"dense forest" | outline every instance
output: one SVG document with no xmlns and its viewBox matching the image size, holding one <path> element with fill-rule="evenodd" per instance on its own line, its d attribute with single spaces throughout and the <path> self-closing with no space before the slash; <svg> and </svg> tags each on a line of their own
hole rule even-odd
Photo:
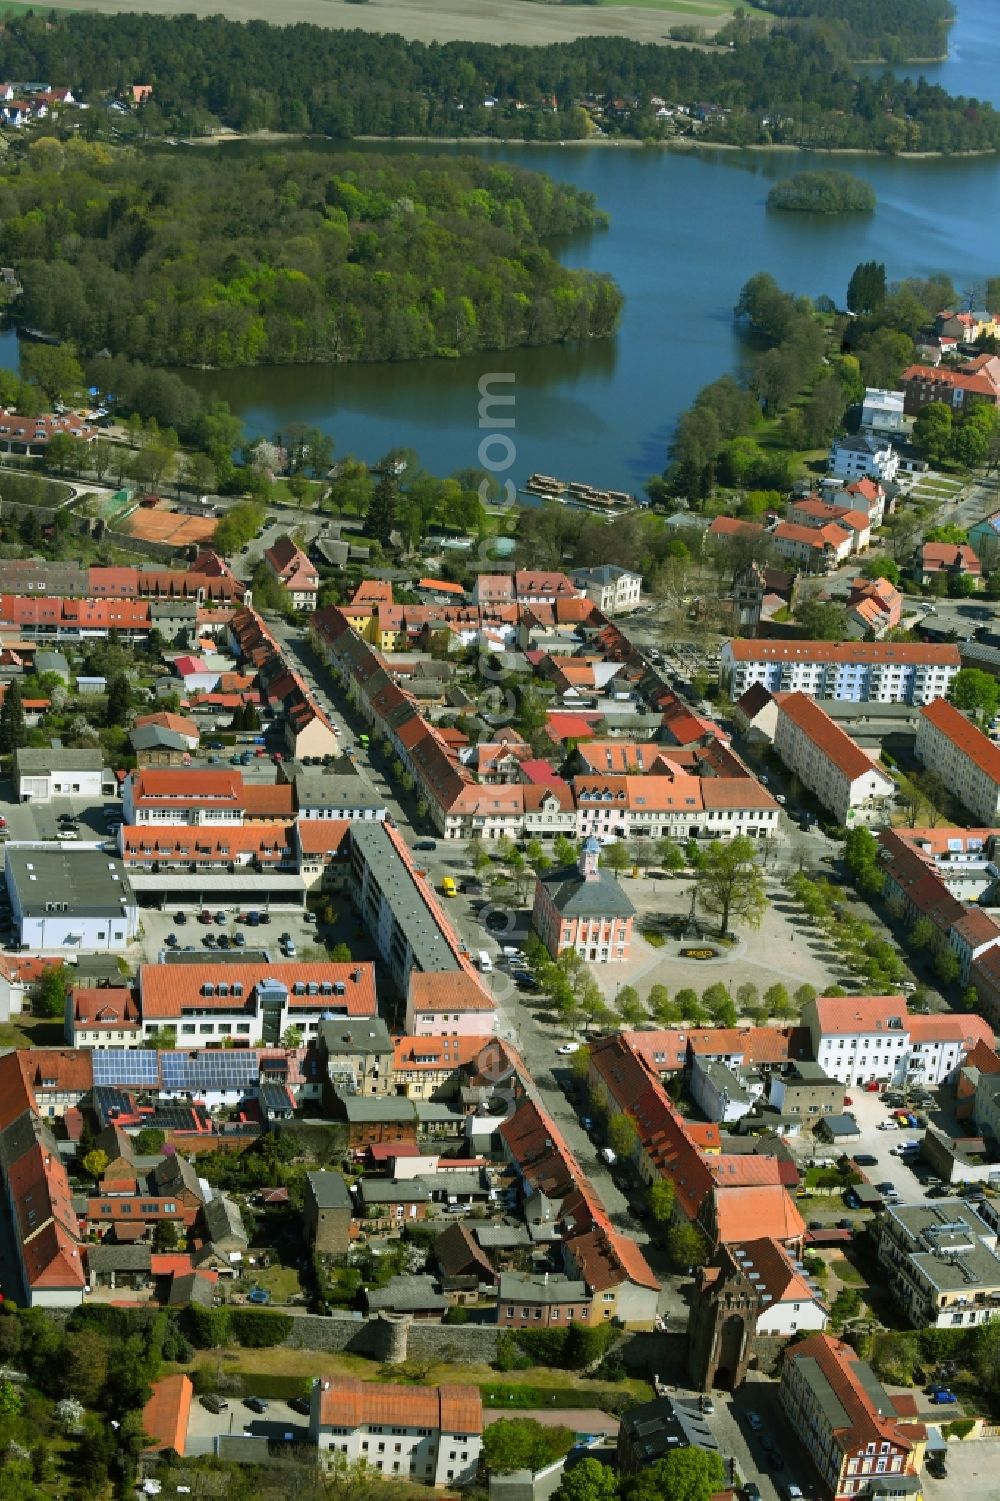
<svg viewBox="0 0 1000 1501">
<path fill-rule="evenodd" d="M 774 185 L 768 194 L 767 205 L 768 209 L 831 215 L 853 212 L 873 212 L 877 203 L 876 195 L 870 184 L 848 173 L 837 171 L 797 173 Z"/>
<path fill-rule="evenodd" d="M 792 23 L 803 30 L 833 34 L 849 55 L 855 58 L 894 61 L 935 58 L 946 55 L 948 31 L 955 14 L 951 0 L 842 0 L 755 0 L 755 6 Z"/>
<path fill-rule="evenodd" d="M 208 132 L 222 124 L 240 130 L 271 129 L 349 138 L 361 135 L 486 136 L 534 140 L 585 138 L 595 133 L 653 139 L 694 132 L 701 139 L 737 144 L 779 142 L 821 147 L 860 147 L 891 152 L 922 150 L 949 152 L 1000 148 L 1000 115 L 987 104 L 953 97 L 923 81 L 856 73 L 843 24 L 816 24 L 815 15 L 849 10 L 853 27 L 867 8 L 866 0 L 773 0 L 773 5 L 806 8 L 772 28 L 743 26 L 732 46 L 701 48 L 646 45 L 615 37 L 591 37 L 548 47 L 496 46 L 460 42 L 428 45 L 391 36 L 210 18 L 68 13 L 59 18 L 9 17 L 0 32 L 0 76 L 67 84 L 90 102 L 139 81 L 153 84 L 153 98 L 137 115 L 115 115 L 113 129 L 149 135 Z M 879 12 L 915 14 L 934 0 L 886 0 Z M 93 108 L 83 121 L 84 132 L 107 128 L 104 113 Z M 660 115 L 652 99 L 666 100 L 686 112 Z"/>
<path fill-rule="evenodd" d="M 614 331 L 622 298 L 608 277 L 563 268 L 542 242 L 604 221 L 590 197 L 533 172 L 474 160 L 302 152 L 239 160 L 199 152 L 147 153 L 44 137 L 0 174 L 0 260 L 17 268 L 24 289 L 17 317 L 74 342 L 85 356 L 102 349 L 148 364 L 233 365 L 408 359 L 605 336 Z"/>
</svg>

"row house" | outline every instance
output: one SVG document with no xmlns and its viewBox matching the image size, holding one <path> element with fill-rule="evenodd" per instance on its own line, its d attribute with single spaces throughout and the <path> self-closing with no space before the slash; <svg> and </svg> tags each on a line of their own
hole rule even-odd
<svg viewBox="0 0 1000 1501">
<path fill-rule="evenodd" d="M 807 1004 L 802 1013 L 802 1023 L 808 1030 L 815 1059 L 827 1075 L 849 1086 L 874 1082 L 900 1085 L 913 1082 L 932 1087 L 955 1078 L 966 1057 L 981 1042 L 993 1049 L 996 1035 L 986 1021 L 975 1013 L 950 1013 L 937 1016 L 909 1016 L 904 996 L 882 996 L 819 997 Z"/>
<path fill-rule="evenodd" d="M 801 693 L 778 694 L 778 712 L 773 748 L 784 765 L 832 814 L 841 827 L 879 824 L 886 820 L 895 791 L 894 780 L 861 750 L 846 732 L 827 715 L 815 700 Z"/>
<path fill-rule="evenodd" d="M 951 703 L 941 700 L 928 705 L 921 711 L 915 745 L 916 758 L 928 769 L 936 773 L 954 796 L 966 807 L 978 823 L 992 827 L 1000 823 L 1000 749 Z"/>
<path fill-rule="evenodd" d="M 849 557 L 854 549 L 852 532 L 838 524 L 830 522 L 816 527 L 783 520 L 769 532 L 775 555 L 810 572 L 828 572 L 837 567 Z"/>
<path fill-rule="evenodd" d="M 736 638 L 723 643 L 720 654 L 719 683 L 735 701 L 757 682 L 770 691 L 800 692 L 816 698 L 864 702 L 900 702 L 926 705 L 947 695 L 952 680 L 962 665 L 957 646 L 949 644 L 851 641 L 847 642 L 754 640 Z"/>
<path fill-rule="evenodd" d="M 963 414 L 977 404 L 1000 405 L 1000 360 L 994 356 L 984 355 L 957 368 L 913 365 L 903 371 L 900 382 L 904 395 L 904 407 L 907 415 L 916 416 L 927 404 L 938 403 L 946 405 L 957 415 Z"/>
<path fill-rule="evenodd" d="M 819 1473 L 825 1494 L 836 1501 L 865 1494 L 876 1494 L 897 1501 L 920 1494 L 919 1472 L 926 1442 L 926 1427 L 898 1419 L 892 1399 L 852 1347 L 824 1333 L 814 1334 L 785 1351 L 779 1395 L 788 1422 L 806 1448 Z"/>
</svg>

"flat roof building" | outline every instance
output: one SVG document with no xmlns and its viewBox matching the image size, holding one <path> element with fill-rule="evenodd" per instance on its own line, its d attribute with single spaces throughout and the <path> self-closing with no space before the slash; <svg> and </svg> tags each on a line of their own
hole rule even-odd
<svg viewBox="0 0 1000 1501">
<path fill-rule="evenodd" d="M 88 849 L 50 848 L 8 843 L 5 852 L 5 880 L 18 942 L 35 953 L 106 951 L 121 953 L 138 934 L 137 902 L 122 862 L 102 851 Z"/>
</svg>

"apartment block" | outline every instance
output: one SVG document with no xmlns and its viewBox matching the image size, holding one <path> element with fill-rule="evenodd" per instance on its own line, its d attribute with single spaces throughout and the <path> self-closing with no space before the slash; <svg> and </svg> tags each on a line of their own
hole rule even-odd
<svg viewBox="0 0 1000 1501">
<path fill-rule="evenodd" d="M 921 713 L 915 744 L 915 754 L 926 768 L 936 773 L 979 823 L 992 826 L 1000 822 L 1000 750 L 957 709 L 950 703 L 940 701 L 926 706 Z"/>
<path fill-rule="evenodd" d="M 317 1446 L 320 1462 L 328 1465 L 341 1458 L 351 1465 L 362 1463 L 381 1474 L 438 1487 L 470 1485 L 475 1478 L 482 1445 L 483 1413 L 479 1389 L 469 1386 L 410 1387 L 364 1382 L 355 1377 L 330 1377 L 313 1384 L 309 1428 L 311 1441 Z"/>
<path fill-rule="evenodd" d="M 724 643 L 720 653 L 720 684 L 735 701 L 757 682 L 771 691 L 800 692 L 819 699 L 927 704 L 946 695 L 952 679 L 961 667 L 960 655 L 956 645 L 892 642 L 762 641 L 737 638 Z"/>
<path fill-rule="evenodd" d="M 975 1326 L 989 1321 L 1000 1314 L 1000 1259 L 995 1232 L 965 1200 L 955 1197 L 930 1204 L 887 1207 L 876 1222 L 877 1255 L 893 1295 L 915 1327 L 948 1329 Z"/>
<path fill-rule="evenodd" d="M 780 695 L 774 748 L 783 763 L 833 815 L 839 825 L 846 827 L 877 824 L 885 821 L 888 807 L 896 788 L 892 778 L 866 755 L 814 700 L 802 693 Z"/>
</svg>

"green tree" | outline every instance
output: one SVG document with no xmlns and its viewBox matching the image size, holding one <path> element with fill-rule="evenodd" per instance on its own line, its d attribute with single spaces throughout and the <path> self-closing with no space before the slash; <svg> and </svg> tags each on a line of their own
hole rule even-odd
<svg viewBox="0 0 1000 1501">
<path fill-rule="evenodd" d="M 65 1013 L 69 984 L 67 971 L 61 963 L 47 968 L 32 989 L 32 1010 L 34 1014 L 53 1019 L 62 1019 Z"/>
<path fill-rule="evenodd" d="M 105 721 L 109 727 L 124 725 L 127 721 L 131 706 L 131 688 L 128 676 L 123 671 L 112 675 L 109 680 Z"/>
<path fill-rule="evenodd" d="M 369 503 L 366 521 L 366 532 L 385 548 L 389 546 L 391 535 L 396 526 L 396 513 L 398 498 L 398 481 L 388 465 L 384 465 Z"/>
<path fill-rule="evenodd" d="M 663 1025 L 669 1025 L 675 1018 L 675 1008 L 670 999 L 668 988 L 663 983 L 657 983 L 651 986 L 647 999 L 648 1008 L 653 1017 Z"/>
<path fill-rule="evenodd" d="M 482 1452 L 486 1468 L 490 1474 L 505 1474 L 522 1469 L 534 1472 L 559 1459 L 573 1447 L 574 1435 L 567 1427 L 548 1427 L 530 1418 L 514 1419 L 504 1419 L 488 1424 L 484 1430 Z"/>
<path fill-rule="evenodd" d="M 21 692 L 18 682 L 15 678 L 7 686 L 0 709 L 0 753 L 9 754 L 26 744 L 27 732 L 24 716 Z"/>
<path fill-rule="evenodd" d="M 101 1149 L 95 1148 L 86 1154 L 82 1160 L 81 1166 L 86 1173 L 95 1180 L 100 1179 L 107 1167 L 109 1159 L 107 1153 Z"/>
<path fill-rule="evenodd" d="M 668 1233 L 667 1240 L 668 1251 L 675 1265 L 680 1268 L 703 1266 L 708 1257 L 709 1251 L 707 1240 L 702 1232 L 695 1224 L 681 1223 L 673 1226 Z"/>
<path fill-rule="evenodd" d="M 767 901 L 762 873 L 757 862 L 755 842 L 744 835 L 732 839 L 712 841 L 706 850 L 698 877 L 697 891 L 699 904 L 704 911 L 719 918 L 719 937 L 727 936 L 732 919 L 753 927 L 759 927 L 767 907 Z"/>
<path fill-rule="evenodd" d="M 153 1127 L 146 1127 L 139 1131 L 134 1140 L 134 1148 L 137 1155 L 144 1156 L 153 1156 L 161 1153 L 167 1136 L 163 1130 Z"/>
<path fill-rule="evenodd" d="M 650 1214 L 655 1223 L 661 1226 L 667 1225 L 672 1221 L 675 1199 L 675 1191 L 673 1181 L 667 1178 L 659 1178 L 650 1185 L 647 1191 L 647 1205 Z"/>
<path fill-rule="evenodd" d="M 764 993 L 763 999 L 769 1016 L 779 1017 L 790 1014 L 791 1009 L 791 1001 L 786 987 L 781 982 L 775 982 Z"/>
<path fill-rule="evenodd" d="M 41 343 L 26 343 L 21 352 L 21 373 L 25 379 L 39 386 L 51 402 L 74 397 L 84 387 L 84 375 L 73 345 L 68 343 L 53 345 Z"/>
<path fill-rule="evenodd" d="M 330 951 L 330 959 L 332 963 L 342 964 L 351 962 L 353 957 L 350 947 L 346 942 L 338 942 Z"/>
<path fill-rule="evenodd" d="M 620 1158 L 629 1158 L 635 1150 L 638 1140 L 638 1133 L 632 1117 L 623 1112 L 613 1116 L 609 1122 L 607 1135 L 609 1145 Z"/>
<path fill-rule="evenodd" d="M 702 1449 L 692 1445 L 686 1445 L 669 1452 L 651 1466 L 641 1470 L 628 1489 L 628 1501 L 708 1501 L 711 1496 L 725 1487 L 726 1469 L 722 1456 L 717 1452 Z"/>
<path fill-rule="evenodd" d="M 613 1469 L 593 1459 L 585 1458 L 564 1473 L 557 1492 L 558 1501 L 618 1501 L 619 1493 L 618 1479 Z"/>
<path fill-rule="evenodd" d="M 223 556 L 231 556 L 239 552 L 255 538 L 264 525 L 266 514 L 264 507 L 252 501 L 244 501 L 233 505 L 217 523 L 213 535 L 213 548 Z"/>
<path fill-rule="evenodd" d="M 857 264 L 848 283 L 846 298 L 848 310 L 860 314 L 868 314 L 880 308 L 886 299 L 886 273 L 884 264 L 872 261 Z"/>
<path fill-rule="evenodd" d="M 633 863 L 627 844 L 621 840 L 616 840 L 603 847 L 600 858 L 600 863 L 608 869 L 614 872 L 619 881 L 623 871 L 631 869 Z"/>
<path fill-rule="evenodd" d="M 675 840 L 667 838 L 659 840 L 656 847 L 658 859 L 662 869 L 672 874 L 676 874 L 685 868 L 685 862 L 683 850 Z"/>
<path fill-rule="evenodd" d="M 949 691 L 949 699 L 959 709 L 970 714 L 981 728 L 991 723 L 1000 707 L 1000 685 L 992 675 L 978 668 L 963 668 L 953 677 Z"/>
<path fill-rule="evenodd" d="M 952 415 L 951 408 L 942 403 L 934 402 L 923 407 L 915 420 L 912 434 L 913 442 L 922 456 L 931 464 L 939 464 L 949 456 L 952 446 Z"/>
<path fill-rule="evenodd" d="M 696 991 L 689 987 L 683 987 L 675 993 L 674 1002 L 683 1020 L 695 1025 L 700 1025 L 704 1019 L 704 1010 Z"/>
<path fill-rule="evenodd" d="M 621 1019 L 627 1026 L 637 1026 L 647 1018 L 647 1011 L 641 1000 L 637 991 L 634 986 L 625 986 L 618 992 L 615 1005 Z"/>
<path fill-rule="evenodd" d="M 577 858 L 577 851 L 575 843 L 563 835 L 559 834 L 553 839 L 553 855 L 557 866 L 566 866 L 574 864 Z"/>
</svg>

